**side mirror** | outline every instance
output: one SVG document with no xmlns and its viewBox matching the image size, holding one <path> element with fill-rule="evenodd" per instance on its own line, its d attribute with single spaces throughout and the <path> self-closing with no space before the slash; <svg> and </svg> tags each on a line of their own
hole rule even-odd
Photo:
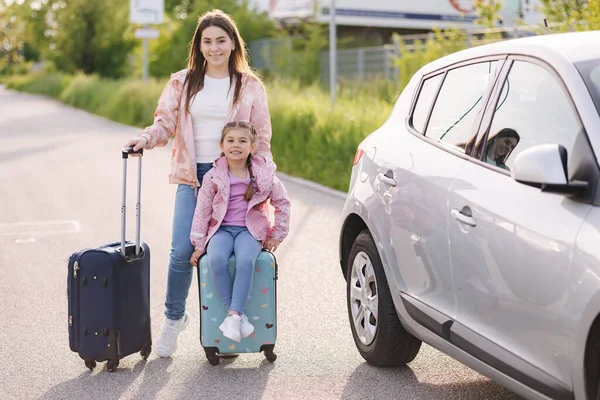
<svg viewBox="0 0 600 400">
<path fill-rule="evenodd" d="M 544 192 L 557 193 L 569 195 L 577 195 L 587 188 L 587 182 L 575 181 L 568 182 L 567 156 L 567 152 L 565 148 L 558 144 L 544 144 L 535 146 L 525 150 L 517 155 L 513 164 L 511 171 L 511 177 L 515 180 L 520 183 L 539 188 Z"/>
</svg>

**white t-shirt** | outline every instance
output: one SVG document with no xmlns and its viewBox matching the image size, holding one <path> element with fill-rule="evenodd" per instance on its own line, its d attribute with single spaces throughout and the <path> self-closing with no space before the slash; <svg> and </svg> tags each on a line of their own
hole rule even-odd
<svg viewBox="0 0 600 400">
<path fill-rule="evenodd" d="M 215 79 L 205 75 L 204 85 L 203 89 L 196 94 L 190 104 L 190 112 L 192 119 L 195 145 L 196 159 L 196 163 L 213 163 L 221 154 L 220 145 L 221 133 L 226 121 L 229 103 L 229 99 L 233 94 L 233 86 L 230 91 L 230 78 Z"/>
</svg>

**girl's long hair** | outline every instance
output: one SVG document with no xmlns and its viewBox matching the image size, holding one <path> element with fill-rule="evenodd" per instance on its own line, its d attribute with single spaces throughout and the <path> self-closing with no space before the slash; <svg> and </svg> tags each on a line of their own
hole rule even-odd
<svg viewBox="0 0 600 400">
<path fill-rule="evenodd" d="M 242 75 L 245 74 L 250 78 L 255 79 L 262 85 L 260 78 L 250 68 L 246 46 L 232 17 L 220 10 L 216 9 L 205 13 L 199 17 L 197 26 L 192 40 L 190 44 L 188 59 L 188 72 L 184 82 L 187 86 L 185 109 L 189 113 L 189 106 L 192 99 L 198 91 L 202 90 L 204 86 L 204 80 L 206 72 L 207 62 L 201 51 L 201 41 L 203 31 L 207 28 L 213 26 L 223 29 L 234 43 L 234 48 L 230 55 L 228 65 L 230 80 L 230 88 L 235 83 L 235 88 L 233 101 L 234 105 L 239 99 L 242 83 Z"/>
<path fill-rule="evenodd" d="M 229 130 L 234 129 L 243 129 L 248 131 L 251 143 L 252 144 L 256 143 L 257 139 L 257 133 L 254 126 L 248 122 L 242 121 L 234 121 L 226 124 L 223 129 L 220 143 L 222 144 L 226 135 Z M 246 164 L 250 177 L 250 181 L 248 186 L 244 195 L 244 198 L 247 202 L 251 199 L 254 193 L 254 186 L 255 178 L 252 169 L 252 163 L 251 161 L 252 153 L 247 156 Z"/>
</svg>

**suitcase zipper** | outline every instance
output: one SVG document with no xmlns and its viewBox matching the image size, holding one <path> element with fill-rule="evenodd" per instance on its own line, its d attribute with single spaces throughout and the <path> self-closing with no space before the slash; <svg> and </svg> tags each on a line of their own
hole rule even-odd
<svg viewBox="0 0 600 400">
<path fill-rule="evenodd" d="M 72 293 L 69 293 L 69 317 L 68 321 L 70 334 L 70 339 L 72 339 L 72 351 L 79 351 L 79 318 L 73 318 L 79 316 L 79 285 L 78 281 L 79 261 L 87 249 L 81 252 L 73 263 L 73 280 L 71 284 Z"/>
</svg>

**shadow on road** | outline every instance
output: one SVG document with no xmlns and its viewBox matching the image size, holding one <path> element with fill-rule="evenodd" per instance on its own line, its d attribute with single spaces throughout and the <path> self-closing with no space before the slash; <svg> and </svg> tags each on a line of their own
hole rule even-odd
<svg viewBox="0 0 600 400">
<path fill-rule="evenodd" d="M 363 363 L 352 373 L 341 397 L 346 400 L 372 398 L 414 400 L 420 399 L 435 400 L 463 399 L 478 400 L 520 400 L 521 398 L 493 381 L 485 379 L 461 383 L 454 382 L 446 384 L 432 384 L 419 382 L 418 378 L 409 366 L 393 368 L 379 368 Z M 447 381 L 456 381 L 456 377 L 449 376 Z"/>
<path fill-rule="evenodd" d="M 178 400 L 187 400 L 193 398 L 204 398 L 209 399 L 213 398 L 226 399 L 261 399 L 267 383 L 270 371 L 275 367 L 276 363 L 271 363 L 265 360 L 255 367 L 241 368 L 233 365 L 244 361 L 240 359 L 232 358 L 234 359 L 222 359 L 219 365 L 215 366 L 210 365 L 206 360 L 200 361 L 197 365 L 197 369 L 191 375 L 187 382 L 183 385 L 184 389 L 179 392 Z"/>
<path fill-rule="evenodd" d="M 20 159 L 29 159 L 42 153 L 49 152 L 64 145 L 68 144 L 72 144 L 72 142 L 63 141 L 57 143 L 51 144 L 33 145 L 25 149 L 19 149 L 10 151 L 0 152 L 0 159 L 6 163 Z"/>
<path fill-rule="evenodd" d="M 46 392 L 40 399 L 46 400 L 77 398 L 119 399 L 139 377 L 144 370 L 143 378 L 135 397 L 140 398 L 157 398 L 157 394 L 160 390 L 170 379 L 170 373 L 168 369 L 172 362 L 171 358 L 166 359 L 154 359 L 150 361 L 140 360 L 131 369 L 119 367 L 116 372 L 110 373 L 106 370 L 106 363 L 99 363 L 93 372 L 87 370 L 75 378 L 55 386 Z"/>
</svg>

